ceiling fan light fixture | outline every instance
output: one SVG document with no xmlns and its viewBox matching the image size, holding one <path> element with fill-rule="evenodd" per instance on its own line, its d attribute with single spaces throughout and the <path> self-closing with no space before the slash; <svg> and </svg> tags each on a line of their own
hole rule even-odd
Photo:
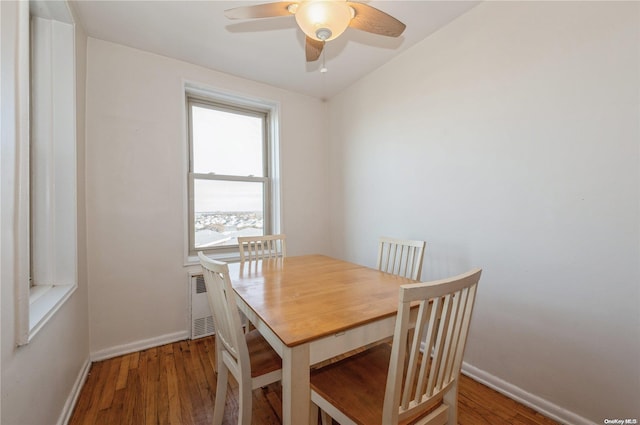
<svg viewBox="0 0 640 425">
<path fill-rule="evenodd" d="M 324 50 L 325 43 L 338 37 L 349 27 L 358 30 L 390 37 L 399 37 L 407 27 L 402 22 L 380 10 L 360 1 L 336 0 L 287 0 L 249 6 L 243 6 L 225 10 L 225 16 L 230 19 L 242 19 L 273 18 L 294 15 L 299 26 L 305 35 L 304 45 L 307 63 L 316 61 Z"/>
<path fill-rule="evenodd" d="M 354 11 L 346 2 L 346 0 L 307 0 L 299 3 L 295 14 L 297 23 L 306 35 L 318 41 L 329 41 L 335 39 L 345 31 L 354 15 Z"/>
</svg>

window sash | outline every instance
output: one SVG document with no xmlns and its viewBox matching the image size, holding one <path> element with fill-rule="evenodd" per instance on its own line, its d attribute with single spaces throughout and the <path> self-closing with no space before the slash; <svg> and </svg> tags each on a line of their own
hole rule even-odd
<svg viewBox="0 0 640 425">
<path fill-rule="evenodd" d="M 193 127 L 192 106 L 211 109 L 223 112 L 233 113 L 262 119 L 263 123 L 262 148 L 263 155 L 262 159 L 263 171 L 263 177 L 270 177 L 270 168 L 269 159 L 271 155 L 269 139 L 270 130 L 269 125 L 269 111 L 258 109 L 253 109 L 232 104 L 221 103 L 214 100 L 207 100 L 203 98 L 192 95 L 187 95 L 187 102 L 188 125 L 189 139 L 189 173 L 194 173 L 194 156 Z"/>
<path fill-rule="evenodd" d="M 270 160 L 272 156 L 270 138 L 271 131 L 269 127 L 270 121 L 270 111 L 264 109 L 247 107 L 237 105 L 232 102 L 226 103 L 198 96 L 187 94 L 187 108 L 189 155 L 188 189 L 189 193 L 188 230 L 189 255 L 195 255 L 198 251 L 219 252 L 237 252 L 239 245 L 226 245 L 213 247 L 195 248 L 195 199 L 194 182 L 198 180 L 214 181 L 262 182 L 263 186 L 263 234 L 271 234 L 273 229 L 272 182 Z M 263 120 L 262 151 L 263 176 L 249 176 L 208 173 L 194 173 L 194 151 L 192 106 L 214 109 L 220 111 L 246 115 L 247 116 L 258 117 Z"/>
</svg>

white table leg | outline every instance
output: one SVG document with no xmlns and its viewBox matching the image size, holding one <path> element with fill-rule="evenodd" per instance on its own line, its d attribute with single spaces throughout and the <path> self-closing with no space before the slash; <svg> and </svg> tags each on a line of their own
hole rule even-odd
<svg viewBox="0 0 640 425">
<path fill-rule="evenodd" d="M 283 425 L 297 425 L 310 423 L 310 369 L 309 344 L 303 344 L 295 347 L 285 347 L 283 355 L 283 377 L 282 381 Z"/>
</svg>

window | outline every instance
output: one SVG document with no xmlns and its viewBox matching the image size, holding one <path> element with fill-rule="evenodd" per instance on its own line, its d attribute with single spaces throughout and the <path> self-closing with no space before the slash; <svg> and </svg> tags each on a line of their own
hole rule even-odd
<svg viewBox="0 0 640 425">
<path fill-rule="evenodd" d="M 279 225 L 277 201 L 278 197 L 275 137 L 275 113 L 273 105 L 251 102 L 236 98 L 196 95 L 187 90 L 187 112 L 189 127 L 189 198 L 188 229 L 189 255 L 194 256 L 199 250 L 228 257 L 230 253 L 237 252 L 237 237 L 278 233 Z"/>
<path fill-rule="evenodd" d="M 26 79 L 20 85 L 19 99 L 26 108 L 20 110 L 22 127 L 19 139 L 19 208 L 18 226 L 20 230 L 18 253 L 20 260 L 18 270 L 20 282 L 17 299 L 18 344 L 27 344 L 70 296 L 77 287 L 76 151 L 75 66 L 74 26 L 65 2 L 47 4 L 30 2 L 21 5 L 20 57 L 21 78 Z"/>
</svg>

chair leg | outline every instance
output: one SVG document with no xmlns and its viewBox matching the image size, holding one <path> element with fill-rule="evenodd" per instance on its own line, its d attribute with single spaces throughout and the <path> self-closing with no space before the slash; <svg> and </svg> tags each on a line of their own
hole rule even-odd
<svg viewBox="0 0 640 425">
<path fill-rule="evenodd" d="M 448 413 L 448 417 L 447 424 L 457 424 L 457 412 L 458 404 L 457 406 L 458 386 L 458 380 L 457 378 L 450 388 L 443 396 L 443 401 L 449 406 Z"/>
<path fill-rule="evenodd" d="M 239 380 L 239 400 L 238 425 L 251 425 L 252 413 L 252 392 L 251 377 L 247 381 Z"/>
<path fill-rule="evenodd" d="M 311 402 L 310 405 L 310 411 L 311 423 L 315 425 L 317 425 L 318 421 L 318 415 L 319 411 L 318 407 L 315 403 Z"/>
<path fill-rule="evenodd" d="M 214 408 L 213 421 L 213 425 L 221 425 L 223 420 L 227 389 L 228 377 L 228 369 L 221 361 L 218 365 L 217 381 Z"/>
<path fill-rule="evenodd" d="M 241 324 L 241 325 L 245 334 L 249 332 L 251 329 L 251 323 L 248 319 L 244 313 L 240 312 Z"/>
<path fill-rule="evenodd" d="M 332 425 L 332 418 L 323 410 L 321 410 L 321 413 L 322 425 Z"/>
</svg>

